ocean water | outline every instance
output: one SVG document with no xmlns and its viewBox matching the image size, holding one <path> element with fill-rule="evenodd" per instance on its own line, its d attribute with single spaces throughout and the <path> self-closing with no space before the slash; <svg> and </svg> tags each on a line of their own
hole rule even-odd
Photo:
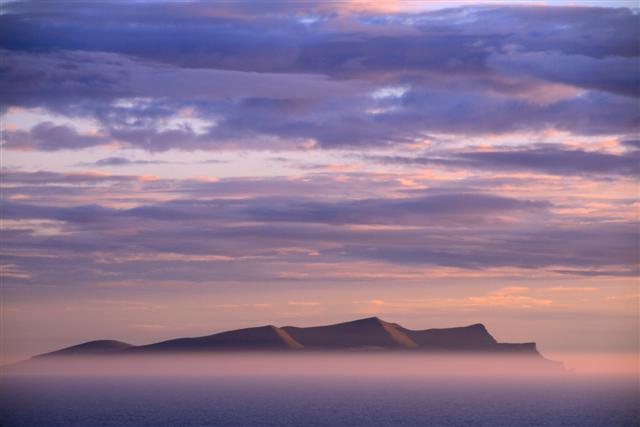
<svg viewBox="0 0 640 427">
<path fill-rule="evenodd" d="M 132 376 L 84 376 L 66 377 L 49 376 L 5 376 L 2 380 L 0 395 L 1 406 L 0 425 L 6 426 L 343 426 L 381 427 L 385 426 L 485 426 L 489 427 L 548 426 L 639 426 L 640 410 L 637 379 L 616 379 L 601 377 L 571 377 L 555 379 L 500 380 L 482 379 L 466 380 L 458 379 L 343 377 L 262 377 Z"/>
</svg>

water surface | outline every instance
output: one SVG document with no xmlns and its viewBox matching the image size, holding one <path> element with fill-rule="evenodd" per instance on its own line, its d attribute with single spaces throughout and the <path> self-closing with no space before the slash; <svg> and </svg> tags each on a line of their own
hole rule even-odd
<svg viewBox="0 0 640 427">
<path fill-rule="evenodd" d="M 460 379 L 341 377 L 295 377 L 273 376 L 252 377 L 142 376 L 10 376 L 3 378 L 1 392 L 2 412 L 0 418 L 1 426 L 356 426 L 371 427 L 394 426 L 485 426 L 489 427 L 546 426 L 637 426 L 640 415 L 638 409 L 638 385 L 636 380 L 598 377 L 575 377 L 554 380 Z"/>
</svg>

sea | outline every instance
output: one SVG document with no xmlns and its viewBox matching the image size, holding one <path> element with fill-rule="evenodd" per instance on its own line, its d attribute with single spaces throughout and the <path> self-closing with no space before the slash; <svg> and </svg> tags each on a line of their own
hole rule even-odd
<svg viewBox="0 0 640 427">
<path fill-rule="evenodd" d="M 542 426 L 589 427 L 640 426 L 639 379 L 596 376 L 569 376 L 562 378 L 495 379 L 483 378 L 469 379 L 458 378 L 339 376 L 262 376 L 134 375 L 122 376 L 4 375 L 0 385 L 0 426 L 225 426 L 340 426 L 373 427 L 422 426 L 462 427 L 475 426 L 497 427 Z"/>
</svg>

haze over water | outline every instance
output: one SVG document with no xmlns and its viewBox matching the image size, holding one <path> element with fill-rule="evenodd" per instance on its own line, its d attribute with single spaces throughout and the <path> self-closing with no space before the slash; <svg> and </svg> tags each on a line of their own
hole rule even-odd
<svg viewBox="0 0 640 427">
<path fill-rule="evenodd" d="M 472 354 L 464 355 L 382 354 L 326 352 L 290 355 L 266 352 L 254 354 L 238 353 L 191 356 L 140 356 L 119 358 L 90 357 L 48 361 L 39 367 L 26 367 L 4 376 L 0 389 L 2 405 L 0 424 L 10 426 L 170 426 L 174 425 L 191 426 L 379 426 L 576 426 L 637 426 L 640 415 L 638 377 L 634 375 L 595 374 L 587 375 L 558 370 L 548 371 L 525 361 L 515 361 L 511 358 Z"/>
<path fill-rule="evenodd" d="M 421 375 L 362 372 L 336 375 L 311 369 L 309 374 L 264 371 L 259 375 L 227 371 L 223 374 L 177 374 L 75 375 L 11 376 L 3 380 L 1 391 L 2 402 L 1 425 L 14 426 L 200 426 L 360 426 L 364 427 L 401 426 L 485 426 L 489 427 L 538 426 L 598 427 L 603 426 L 636 427 L 639 415 L 637 377 L 561 375 L 557 376 L 433 375 Z"/>
</svg>

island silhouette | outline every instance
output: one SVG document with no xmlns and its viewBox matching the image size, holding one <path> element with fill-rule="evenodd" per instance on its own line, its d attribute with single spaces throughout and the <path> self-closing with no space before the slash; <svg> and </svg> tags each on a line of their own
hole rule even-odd
<svg viewBox="0 0 640 427">
<path fill-rule="evenodd" d="M 330 351 L 357 351 L 374 352 L 379 351 L 482 353 L 509 355 L 524 355 L 542 358 L 534 342 L 520 343 L 500 343 L 488 332 L 484 325 L 479 323 L 461 327 L 417 330 L 408 329 L 398 324 L 385 321 L 376 316 L 352 321 L 328 325 L 308 327 L 299 327 L 291 326 L 279 327 L 271 325 L 238 329 L 205 336 L 178 338 L 146 345 L 137 346 L 116 340 L 101 340 L 91 341 L 36 356 L 31 359 L 37 359 L 67 356 L 98 356 L 152 354 L 171 354 L 221 352 L 285 351 L 291 352 Z"/>
</svg>

